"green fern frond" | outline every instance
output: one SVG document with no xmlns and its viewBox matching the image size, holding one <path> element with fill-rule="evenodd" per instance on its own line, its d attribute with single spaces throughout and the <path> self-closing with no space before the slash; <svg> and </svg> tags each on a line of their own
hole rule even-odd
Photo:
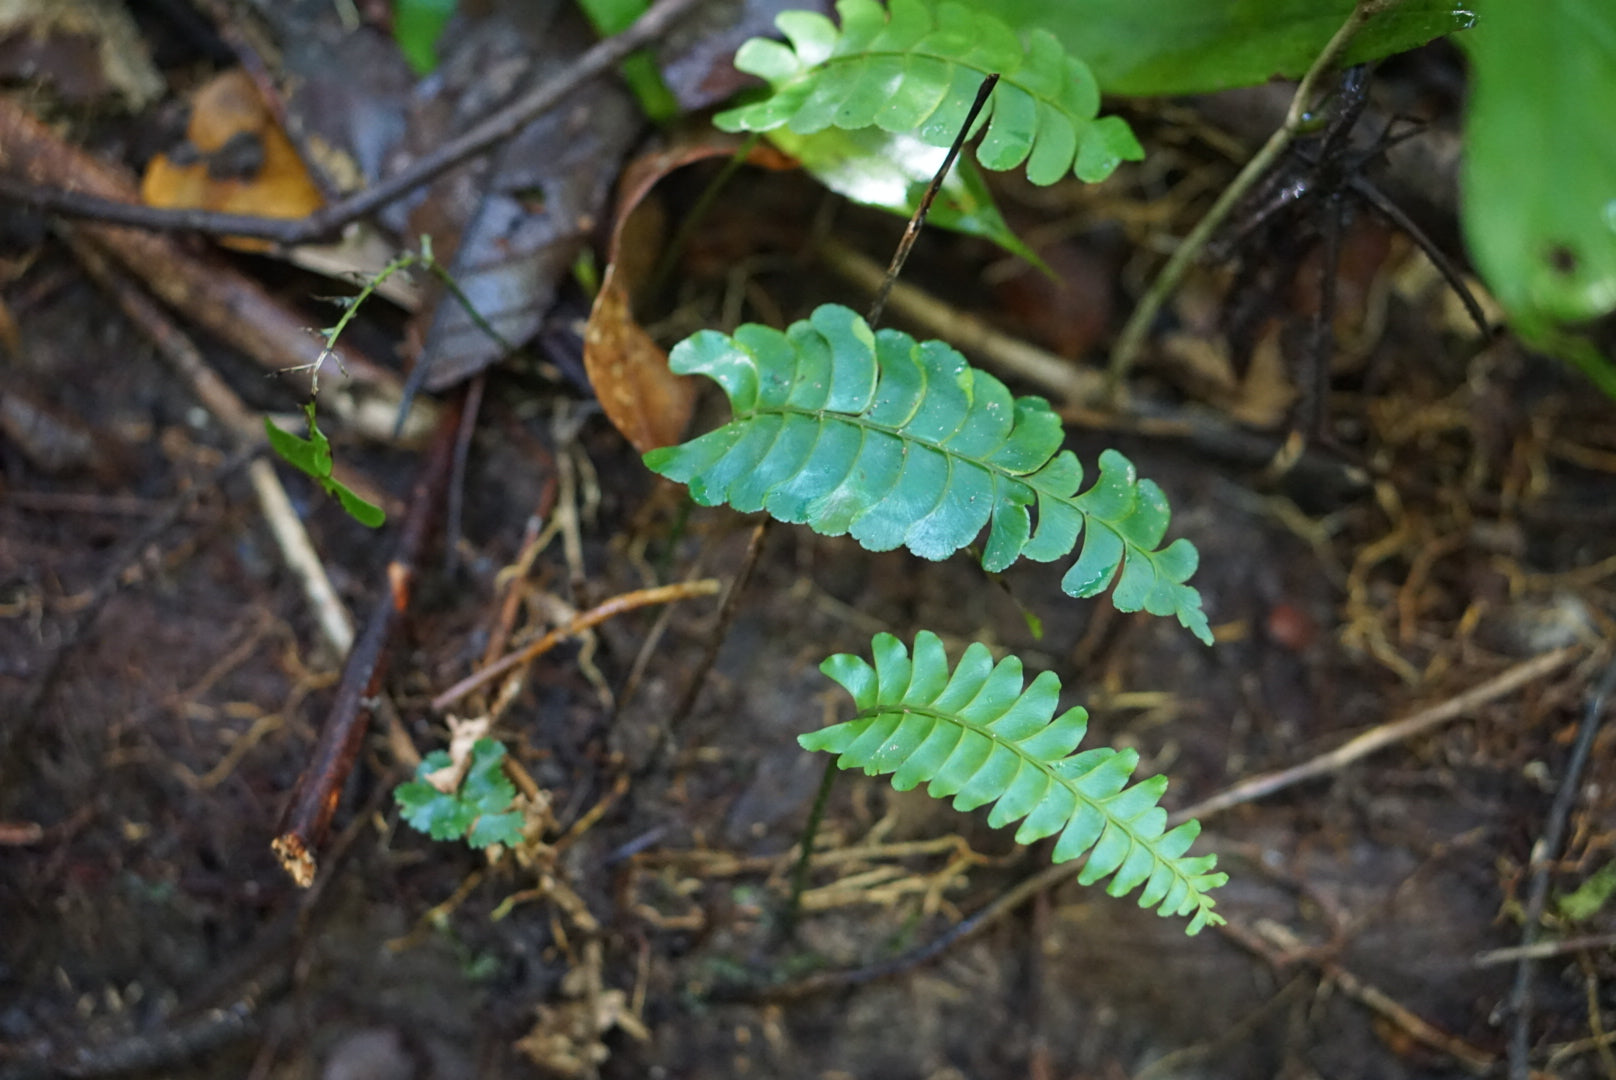
<svg viewBox="0 0 1616 1080">
<path fill-rule="evenodd" d="M 839 768 L 862 767 L 868 775 L 891 773 L 893 788 L 904 792 L 925 781 L 932 798 L 953 796 L 955 809 L 963 811 L 994 803 L 988 823 L 996 828 L 1021 819 L 1015 839 L 1021 845 L 1060 833 L 1052 858 L 1058 863 L 1089 853 L 1078 882 L 1088 885 L 1109 877 L 1108 894 L 1120 897 L 1143 885 L 1139 906 L 1156 908 L 1161 916 L 1192 916 L 1187 933 L 1224 922 L 1207 892 L 1226 883 L 1227 875 L 1215 871 L 1216 855 L 1186 857 L 1200 824 L 1190 820 L 1166 832 L 1166 812 L 1157 805 L 1168 781 L 1159 775 L 1127 786 L 1139 759 L 1136 751 L 1099 748 L 1073 753 L 1087 731 L 1087 713 L 1075 707 L 1054 719 L 1061 684 L 1052 672 L 1041 673 L 1024 690 L 1021 661 L 1011 655 L 995 664 L 984 644 L 970 644 L 951 674 L 941 640 L 927 630 L 915 638 L 913 658 L 898 638 L 884 633 L 873 638 L 874 665 L 848 653 L 829 657 L 820 669 L 852 694 L 859 712 L 853 719 L 798 738 L 804 748 L 839 754 Z"/>
<path fill-rule="evenodd" d="M 643 459 L 652 470 L 687 485 L 696 503 L 756 511 L 830 535 L 849 534 L 870 551 L 906 546 L 917 555 L 937 561 L 964 547 L 989 528 L 981 564 L 999 572 L 1020 557 L 1048 562 L 1067 556 L 1087 529 L 1081 553 L 1060 582 L 1064 592 L 1077 598 L 1098 595 L 1117 579 L 1111 602 L 1119 611 L 1171 615 L 1208 644 L 1213 641 L 1197 590 L 1185 584 L 1199 562 L 1195 547 L 1182 538 L 1160 549 L 1170 514 L 1164 494 L 1116 451 L 1102 453 L 1098 481 L 1080 494 L 1083 470 L 1064 442 L 1060 420 L 1043 398 L 1013 398 L 999 379 L 971 367 L 951 346 L 886 329 L 874 334 L 859 315 L 839 305 L 823 305 L 783 333 L 755 324 L 742 325 L 732 337 L 704 330 L 675 346 L 669 360 L 675 373 L 703 373 L 723 386 L 734 414 L 729 424 L 687 443 L 650 452 Z"/>
<path fill-rule="evenodd" d="M 765 39 L 749 39 L 736 54 L 735 66 L 770 83 L 768 98 L 719 113 L 713 122 L 726 131 L 767 131 L 783 126 L 804 135 L 831 127 L 857 129 L 875 126 L 892 133 L 912 133 L 933 146 L 949 147 L 966 119 L 978 86 L 990 72 L 1002 76 L 983 112 L 986 134 L 976 152 L 983 167 L 1000 171 L 1024 165 L 1033 184 L 1051 184 L 1072 172 L 1085 181 L 1104 180 L 1122 160 L 1142 160 L 1143 150 L 1123 119 L 1098 118 L 1099 88 L 1087 65 L 1067 52 L 1050 32 L 1034 29 L 1024 42 L 999 18 L 951 0 L 892 0 L 888 9 L 873 0 L 837 0 L 841 28 L 817 12 L 787 11 L 775 20 L 791 45 Z"/>
</svg>

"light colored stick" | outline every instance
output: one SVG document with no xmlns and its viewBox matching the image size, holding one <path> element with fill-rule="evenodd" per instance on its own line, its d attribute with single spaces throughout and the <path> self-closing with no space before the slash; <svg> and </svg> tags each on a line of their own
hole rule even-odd
<svg viewBox="0 0 1616 1080">
<path fill-rule="evenodd" d="M 1172 815 L 1170 821 L 1175 823 L 1192 818 L 1203 819 L 1239 804 L 1254 801 L 1306 780 L 1335 772 L 1368 755 L 1468 713 L 1477 708 L 1561 669 L 1583 651 L 1574 645 L 1546 653 L 1511 667 L 1497 676 L 1442 703 L 1420 711 L 1404 719 L 1377 726 L 1330 751 L 1292 767 L 1252 777 Z"/>
</svg>

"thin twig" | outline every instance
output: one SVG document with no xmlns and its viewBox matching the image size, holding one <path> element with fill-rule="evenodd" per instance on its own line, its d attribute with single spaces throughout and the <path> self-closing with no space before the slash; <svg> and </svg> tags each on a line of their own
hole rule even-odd
<svg viewBox="0 0 1616 1080">
<path fill-rule="evenodd" d="M 1310 106 L 1324 77 L 1328 76 L 1355 35 L 1369 19 L 1394 6 L 1401 0 L 1359 0 L 1350 14 L 1306 72 L 1290 104 L 1284 123 L 1238 174 L 1175 251 L 1141 299 L 1121 331 L 1112 354 L 1109 373 L 1113 395 L 1117 392 L 1136 358 L 1145 337 L 1168 297 L 1176 290 L 1186 272 L 1236 205 L 1282 154 L 1304 126 Z"/>
<path fill-rule="evenodd" d="M 1551 871 L 1560 853 L 1568 818 L 1581 790 L 1581 778 L 1603 718 L 1607 700 L 1616 690 L 1616 659 L 1612 659 L 1607 665 L 1588 702 L 1575 743 L 1541 837 L 1534 846 L 1531 855 L 1532 876 L 1523 918 L 1522 948 L 1528 950 L 1536 944 L 1547 899 Z M 1530 1027 L 1533 1009 L 1533 973 L 1536 957 L 1528 951 L 1521 954 L 1507 1006 L 1511 1027 L 1508 1049 L 1510 1080 L 1529 1080 Z"/>
<path fill-rule="evenodd" d="M 647 606 L 714 594 L 719 591 L 720 583 L 715 579 L 703 579 L 622 594 L 580 614 L 565 626 L 554 629 L 536 641 L 467 677 L 435 697 L 431 703 L 433 709 L 441 712 L 462 698 L 516 667 L 529 663 L 565 640 L 625 612 Z"/>
<path fill-rule="evenodd" d="M 1288 957 L 1300 957 L 1317 967 L 1321 974 L 1348 995 L 1419 1043 L 1448 1055 L 1469 1072 L 1479 1076 L 1486 1076 L 1497 1062 L 1494 1055 L 1448 1033 L 1407 1008 L 1380 988 L 1361 979 L 1337 961 L 1324 956 L 1312 955 L 1293 931 L 1271 920 L 1257 924 L 1256 932 L 1243 930 L 1229 935 L 1230 940 L 1247 947 L 1264 940 L 1280 947 Z M 1273 957 L 1268 949 L 1252 949 L 1272 963 Z"/>
<path fill-rule="evenodd" d="M 536 117 L 548 111 L 588 81 L 611 72 L 627 55 L 663 36 L 671 26 L 704 0 L 659 0 L 628 29 L 595 45 L 564 70 L 516 101 L 510 103 L 462 135 L 443 144 L 396 175 L 301 219 L 281 219 L 193 210 L 167 210 L 84 195 L 79 191 L 43 187 L 0 174 L 0 195 L 49 211 L 152 230 L 184 230 L 267 239 L 286 246 L 332 238 L 343 226 L 410 193 L 449 170 L 517 133 Z M 16 167 L 0 149 L 0 167 Z"/>
<path fill-rule="evenodd" d="M 1616 946 L 1616 933 L 1610 933 L 1538 942 L 1529 945 L 1513 946 L 1491 950 L 1477 954 L 1472 961 L 1472 966 L 1479 968 L 1514 962 L 1527 958 L 1535 960 L 1547 959 L 1587 950 L 1611 949 Z"/>
<path fill-rule="evenodd" d="M 1403 719 L 1377 726 L 1338 747 L 1292 767 L 1252 777 L 1172 815 L 1173 823 L 1193 818 L 1202 820 L 1229 808 L 1265 797 L 1301 782 L 1338 771 L 1361 758 L 1468 713 L 1564 667 L 1582 651 L 1576 647 L 1566 647 L 1525 661 L 1473 688 Z"/>
<path fill-rule="evenodd" d="M 907 225 L 884 276 L 881 286 L 871 305 L 866 321 L 872 329 L 878 325 L 891 287 L 898 277 L 923 225 L 930 208 L 947 174 L 957 157 L 977 118 L 1000 78 L 999 73 L 991 73 L 984 79 L 966 116 L 942 163 L 932 178 Z"/>
<path fill-rule="evenodd" d="M 668 751 L 675 732 L 683 724 L 697 701 L 738 610 L 741 597 L 758 560 L 774 519 L 765 517 L 755 527 L 749 539 L 747 549 L 735 574 L 727 586 L 721 601 L 717 622 L 709 638 L 706 649 L 677 704 L 670 713 L 658 737 L 656 749 L 648 758 L 647 768 L 660 761 Z"/>
</svg>

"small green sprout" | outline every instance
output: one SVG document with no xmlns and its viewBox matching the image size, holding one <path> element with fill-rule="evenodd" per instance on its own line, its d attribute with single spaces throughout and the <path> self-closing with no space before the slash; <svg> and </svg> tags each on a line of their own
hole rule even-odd
<svg viewBox="0 0 1616 1080">
<path fill-rule="evenodd" d="M 439 750 L 427 755 L 418 768 L 414 779 L 395 788 L 394 797 L 409 825 L 437 840 L 463 839 L 473 848 L 484 848 L 495 843 L 511 845 L 521 842 L 522 811 L 511 808 L 517 792 L 503 772 L 501 764 L 507 749 L 495 739 L 481 738 L 473 745 L 469 765 L 456 791 L 446 794 L 427 778 L 453 765 L 448 751 Z"/>
<path fill-rule="evenodd" d="M 333 461 L 329 441 L 317 425 L 315 404 L 311 401 L 305 407 L 309 437 L 305 439 L 277 427 L 269 418 L 265 417 L 265 428 L 272 449 L 283 459 L 318 482 L 328 495 L 335 497 L 350 516 L 370 528 L 377 528 L 385 523 L 386 515 L 382 509 L 366 500 L 332 476 Z"/>
</svg>

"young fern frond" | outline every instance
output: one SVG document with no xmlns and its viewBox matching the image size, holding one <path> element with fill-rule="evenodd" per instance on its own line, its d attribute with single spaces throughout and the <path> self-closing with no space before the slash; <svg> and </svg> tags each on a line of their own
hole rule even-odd
<svg viewBox="0 0 1616 1080">
<path fill-rule="evenodd" d="M 990 72 L 1002 76 L 983 112 L 986 133 L 976 153 L 983 167 L 1000 171 L 1024 165 L 1032 183 L 1050 185 L 1072 172 L 1085 181 L 1104 180 L 1122 160 L 1142 160 L 1143 150 L 1124 121 L 1116 117 L 1098 118 L 1099 88 L 1087 65 L 1067 52 L 1050 32 L 1035 29 L 1024 43 L 1005 23 L 984 11 L 950 0 L 892 0 L 888 8 L 873 0 L 837 0 L 840 28 L 817 12 L 785 11 L 775 20 L 791 46 L 767 39 L 749 39 L 736 54 L 735 66 L 770 83 L 768 98 L 719 113 L 713 123 L 725 130 L 769 131 L 782 126 L 803 135 L 831 127 L 857 129 L 875 126 L 892 133 L 911 133 L 932 146 L 949 147 L 965 119 L 978 86 Z"/>
<path fill-rule="evenodd" d="M 996 377 L 973 368 L 951 346 L 886 329 L 874 334 L 861 316 L 839 305 L 823 305 L 783 333 L 754 323 L 740 326 L 733 337 L 703 330 L 677 345 L 669 356 L 674 372 L 705 374 L 723 386 L 734 415 L 727 425 L 687 443 L 650 452 L 643 459 L 652 470 L 688 485 L 696 503 L 756 511 L 830 535 L 849 534 L 869 551 L 905 546 L 923 558 L 939 560 L 968 545 L 988 527 L 981 563 L 990 571 L 1003 570 L 1019 557 L 1049 562 L 1069 555 L 1086 529 L 1082 552 L 1060 582 L 1068 596 L 1094 597 L 1117 579 L 1111 602 L 1119 611 L 1171 615 L 1209 645 L 1212 639 L 1197 590 L 1184 584 L 1197 567 L 1197 550 L 1185 539 L 1160 548 L 1170 515 L 1164 494 L 1116 451 L 1102 453 L 1098 481 L 1080 493 L 1083 471 L 1073 453 L 1061 449 L 1064 435 L 1059 419 L 1042 397 L 1014 398 Z"/>
<path fill-rule="evenodd" d="M 1157 804 L 1166 787 L 1166 777 L 1155 776 L 1127 786 L 1139 759 L 1136 751 L 1099 748 L 1073 753 L 1086 732 L 1087 713 L 1075 707 L 1054 718 L 1061 686 L 1054 673 L 1042 672 L 1024 690 L 1022 664 L 1013 655 L 994 664 L 986 645 L 970 644 L 951 674 L 942 643 L 935 634 L 923 630 L 916 636 L 912 658 L 899 638 L 883 633 L 873 639 L 874 665 L 846 653 L 827 658 L 820 669 L 850 692 L 859 710 L 853 719 L 798 738 L 805 748 L 838 754 L 841 769 L 862 767 L 868 775 L 892 773 L 892 787 L 903 792 L 925 781 L 932 798 L 953 796 L 955 809 L 965 811 L 994 802 L 988 823 L 996 828 L 1021 819 L 1015 840 L 1022 845 L 1060 833 L 1052 858 L 1058 863 L 1089 853 L 1078 882 L 1088 885 L 1109 877 L 1108 894 L 1120 897 L 1143 884 L 1139 906 L 1156 907 L 1160 916 L 1192 916 L 1187 933 L 1224 922 L 1207 892 L 1226 883 L 1227 875 L 1215 871 L 1216 855 L 1185 856 L 1200 829 L 1194 820 L 1165 831 L 1166 813 Z"/>
</svg>

